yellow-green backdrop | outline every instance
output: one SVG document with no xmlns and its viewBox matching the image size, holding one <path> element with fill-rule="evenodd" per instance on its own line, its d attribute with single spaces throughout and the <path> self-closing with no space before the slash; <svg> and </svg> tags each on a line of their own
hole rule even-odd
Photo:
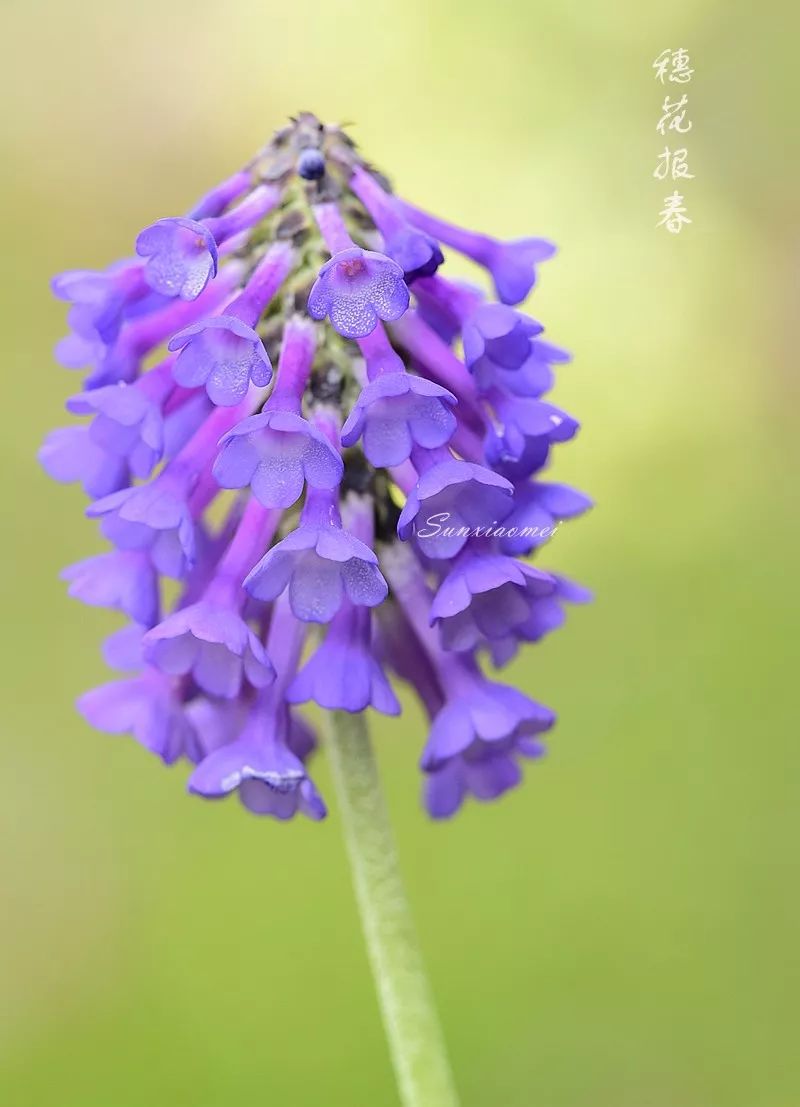
<svg viewBox="0 0 800 1107">
<path fill-rule="evenodd" d="M 230 1107 L 248 1104 L 387 1106 L 397 1102 L 353 903 L 335 806 L 325 825 L 280 825 L 247 817 L 236 803 L 207 805 L 184 795 L 184 769 L 164 770 L 131 741 L 93 733 L 72 709 L 75 695 L 104 677 L 97 644 L 114 620 L 67 600 L 57 570 L 99 547 L 77 490 L 50 484 L 32 458 L 80 378 L 54 365 L 50 349 L 63 330 L 63 308 L 48 297 L 48 275 L 69 266 L 99 266 L 127 252 L 139 227 L 176 211 L 236 167 L 295 109 L 354 124 L 352 134 L 410 199 L 500 235 L 545 234 L 561 244 L 529 306 L 576 359 L 562 370 L 555 398 L 584 422 L 578 441 L 560 452 L 554 472 L 595 496 L 596 511 L 557 534 L 550 560 L 597 590 L 597 603 L 513 666 L 513 676 L 561 714 L 546 763 L 530 768 L 525 786 L 494 807 L 471 806 L 451 824 L 431 825 L 419 811 L 416 760 L 425 734 L 414 706 L 398 721 L 372 720 L 408 885 L 466 1107 L 790 1107 L 800 1101 L 797 1031 L 798 828 L 796 327 L 798 288 L 796 7 L 788 3 L 478 0 L 294 0 L 5 1 L 2 118 L 3 298 L 2 797 L 3 850 L 1 1096 L 12 1107 Z M 650 64 L 665 47 L 691 52 L 689 227 L 675 237 L 655 227 L 667 188 L 651 176 L 662 141 L 655 128 L 663 95 Z M 330 777 L 322 757 L 317 776 L 330 797 Z"/>
</svg>

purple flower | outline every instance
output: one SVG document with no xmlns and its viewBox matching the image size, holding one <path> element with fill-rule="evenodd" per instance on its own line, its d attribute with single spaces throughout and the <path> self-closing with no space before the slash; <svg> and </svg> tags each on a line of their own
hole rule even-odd
<svg viewBox="0 0 800 1107">
<path fill-rule="evenodd" d="M 553 575 L 555 586 L 554 591 L 536 597 L 530 605 L 529 611 L 525 620 L 514 627 L 512 632 L 506 637 L 493 639 L 490 643 L 490 651 L 494 666 L 502 666 L 514 657 L 520 644 L 538 642 L 548 634 L 562 626 L 566 618 L 565 604 L 584 604 L 591 601 L 592 593 L 587 589 L 564 577 Z"/>
<path fill-rule="evenodd" d="M 141 263 L 120 263 L 104 272 L 89 270 L 71 270 L 58 275 L 50 284 L 54 295 L 72 305 L 69 318 L 72 329 L 86 340 L 109 344 L 116 340 L 126 315 L 145 294 L 147 290 Z"/>
<path fill-rule="evenodd" d="M 287 698 L 291 703 L 302 703 L 312 700 L 324 709 L 360 712 L 370 706 L 384 714 L 395 715 L 400 713 L 400 705 L 372 649 L 371 640 L 371 614 L 368 608 L 357 607 L 346 600 L 333 618 L 325 639 L 288 687 Z"/>
<path fill-rule="evenodd" d="M 183 676 L 190 673 L 199 687 L 210 694 L 232 699 L 239 695 L 245 678 L 253 687 L 261 688 L 274 679 L 274 670 L 262 644 L 236 611 L 207 601 L 200 601 L 173 613 L 143 637 L 143 654 L 146 661 L 168 675 Z"/>
<path fill-rule="evenodd" d="M 444 261 L 443 254 L 437 242 L 428 236 L 410 227 L 405 227 L 385 240 L 385 253 L 400 266 L 403 271 L 406 284 L 410 284 L 419 278 L 433 275 Z"/>
<path fill-rule="evenodd" d="M 88 517 L 103 519 L 103 534 L 122 550 L 147 550 L 154 566 L 164 575 L 178 579 L 184 577 L 195 560 L 195 534 L 194 521 L 183 490 L 176 483 L 161 476 L 151 484 L 122 490 L 96 501 L 87 510 Z"/>
<path fill-rule="evenodd" d="M 64 483 L 80 482 L 89 497 L 104 497 L 123 488 L 129 481 L 129 468 L 125 457 L 109 457 L 105 450 L 93 440 L 88 427 L 72 426 L 51 431 L 39 450 L 38 459 L 50 477 Z"/>
<path fill-rule="evenodd" d="M 102 652 L 103 659 L 110 668 L 122 671 L 135 671 L 140 669 L 142 665 L 142 655 L 141 640 L 148 627 L 135 623 L 131 623 L 122 627 L 110 635 L 103 643 Z"/>
<path fill-rule="evenodd" d="M 459 398 L 460 412 L 466 417 L 473 415 L 473 405 L 477 405 L 478 393 L 474 381 L 465 365 L 435 331 L 428 327 L 418 312 L 410 311 L 391 331 L 408 353 L 419 372 L 450 389 Z"/>
<path fill-rule="evenodd" d="M 439 768 L 427 774 L 424 792 L 424 804 L 432 818 L 439 819 L 449 818 L 457 812 L 468 795 L 482 802 L 495 800 L 521 783 L 522 775 L 517 758 L 538 759 L 546 752 L 543 745 L 530 737 L 489 744 L 477 740 L 465 752 L 450 759 Z"/>
<path fill-rule="evenodd" d="M 450 409 L 457 401 L 452 393 L 425 378 L 402 372 L 389 372 L 378 376 L 364 387 L 342 430 L 341 441 L 347 448 L 363 437 L 364 454 L 375 467 L 397 466 L 409 457 L 415 445 L 428 449 L 443 446 L 450 440 L 456 428 L 456 418 Z"/>
<path fill-rule="evenodd" d="M 284 703 L 267 693 L 253 710 L 243 731 L 234 741 L 217 749 L 204 759 L 194 771 L 189 781 L 189 791 L 210 798 L 219 798 L 237 791 L 242 804 L 255 814 L 268 815 L 282 821 L 292 818 L 298 812 L 313 820 L 323 819 L 327 812 L 325 805 L 309 776 L 302 758 L 291 748 L 292 732 L 289 710 Z"/>
<path fill-rule="evenodd" d="M 175 380 L 186 388 L 204 386 L 214 405 L 234 406 L 244 398 L 251 383 L 259 387 L 268 385 L 272 376 L 271 363 L 261 340 L 253 328 L 232 315 L 220 315 L 191 325 L 169 340 L 169 350 L 180 350 L 174 369 Z"/>
<path fill-rule="evenodd" d="M 250 385 L 265 387 L 272 378 L 272 366 L 262 342 L 254 328 L 264 310 L 280 287 L 292 264 L 293 252 L 285 243 L 278 243 L 266 252 L 253 271 L 245 289 L 227 308 L 224 314 L 195 323 L 173 337 L 168 345 L 170 350 L 181 350 L 174 367 L 175 380 L 188 388 L 204 385 L 212 402 L 221 406 L 234 406 L 244 398 Z"/>
<path fill-rule="evenodd" d="M 145 272 L 147 281 L 156 292 L 169 297 L 177 296 L 184 300 L 194 300 L 202 293 L 209 281 L 216 276 L 218 267 L 218 247 L 213 235 L 206 225 L 194 219 L 176 217 L 159 220 L 139 233 L 136 243 L 137 254 L 146 259 Z"/>
<path fill-rule="evenodd" d="M 77 700 L 78 710 L 94 728 L 113 734 L 131 733 L 138 742 L 168 765 L 184 756 L 195 761 L 198 743 L 194 729 L 186 716 L 183 704 L 171 681 L 154 670 L 146 669 L 139 677 L 108 683 L 86 693 Z"/>
<path fill-rule="evenodd" d="M 434 818 L 449 817 L 467 797 L 493 800 L 520 782 L 522 761 L 539 756 L 554 714 L 520 691 L 486 679 L 479 665 L 487 656 L 498 667 L 563 623 L 565 605 L 590 598 L 583 588 L 512 556 L 534 550 L 591 501 L 566 485 L 531 479 L 549 464 L 553 447 L 574 437 L 578 421 L 544 400 L 567 353 L 541 339 L 541 324 L 511 307 L 527 295 L 551 246 L 538 238 L 506 243 L 427 214 L 403 201 L 367 163 L 347 135 L 304 111 L 288 123 L 246 166 L 211 189 L 181 217 L 158 220 L 139 235 L 136 255 L 98 271 L 72 270 L 53 280 L 53 293 L 68 304 L 69 333 L 56 350 L 63 365 L 88 371 L 83 391 L 67 400 L 67 409 L 88 423 L 52 432 L 39 453 L 44 468 L 58 481 L 80 481 L 94 502 L 87 511 L 114 548 L 64 570 L 70 594 L 90 605 L 113 608 L 132 620 L 104 643 L 103 658 L 125 678 L 86 693 L 79 707 L 95 727 L 133 736 L 169 764 L 181 756 L 196 764 L 188 789 L 210 799 L 235 792 L 248 810 L 283 820 L 301 812 L 315 821 L 327 813 L 307 768 L 317 743 L 294 705 L 311 702 L 330 712 L 401 712 L 389 675 L 408 682 L 432 723 L 422 760 L 426 808 Z M 446 275 L 451 247 L 486 268 L 502 303 Z"/>
<path fill-rule="evenodd" d="M 534 567 L 504 556 L 468 548 L 459 558 L 439 588 L 431 606 L 430 617 L 432 623 L 439 625 L 444 648 L 455 651 L 469 651 L 485 642 L 506 638 L 529 619 L 538 599 L 554 594 L 556 583 L 552 576 Z"/>
<path fill-rule="evenodd" d="M 309 295 L 308 310 L 312 318 L 320 320 L 328 316 L 334 329 L 344 337 L 354 339 L 368 335 L 375 329 L 379 320 L 394 321 L 404 314 L 409 304 L 409 293 L 400 266 L 385 255 L 351 246 L 337 253 L 323 265 Z"/>
<path fill-rule="evenodd" d="M 260 502 L 269 507 L 289 507 L 299 499 L 306 481 L 310 488 L 329 489 L 338 488 L 343 472 L 342 459 L 323 433 L 298 414 L 283 410 L 265 411 L 241 421 L 221 441 L 221 451 L 214 464 L 213 474 L 222 488 L 241 488 L 249 486 Z"/>
<path fill-rule="evenodd" d="M 433 275 L 445 259 L 437 242 L 428 235 L 416 229 L 406 222 L 397 208 L 394 199 L 384 191 L 374 177 L 359 167 L 354 173 L 350 183 L 354 191 L 363 202 L 384 240 L 384 252 L 403 269 L 405 279 L 408 284 L 419 278 Z"/>
<path fill-rule="evenodd" d="M 537 238 L 528 238 L 506 243 L 485 235 L 466 230 L 401 201 L 400 210 L 412 224 L 485 267 L 492 277 L 498 297 L 504 304 L 515 305 L 521 303 L 531 291 L 536 279 L 536 265 L 554 256 L 555 248 L 551 242 Z"/>
<path fill-rule="evenodd" d="M 145 357 L 178 330 L 206 314 L 217 310 L 230 296 L 231 290 L 239 281 L 242 270 L 241 263 L 232 260 L 224 268 L 218 279 L 194 301 L 171 300 L 152 293 L 137 303 L 135 311 L 129 310 L 118 336 L 112 342 L 104 343 L 94 331 L 89 337 L 76 332 L 60 343 L 57 349 L 59 360 L 69 368 L 92 367 L 92 372 L 86 382 L 86 388 L 94 388 L 122 381 L 131 382 L 140 374 Z M 73 308 L 69 315 L 69 322 L 75 328 L 76 322 Z"/>
<path fill-rule="evenodd" d="M 556 249 L 552 243 L 538 238 L 528 238 L 507 243 L 496 242 L 487 253 L 484 263 L 491 274 L 498 297 L 503 304 L 515 305 L 520 303 L 528 296 L 536 280 L 536 266 L 554 256 Z"/>
<path fill-rule="evenodd" d="M 461 460 L 451 459 L 438 462 L 420 476 L 418 483 L 409 496 L 398 521 L 397 534 L 405 542 L 414 534 L 425 556 L 436 559 L 452 558 L 460 552 L 475 529 L 490 527 L 506 517 L 513 509 L 512 495 L 513 486 L 504 478 L 479 465 Z"/>
<path fill-rule="evenodd" d="M 68 399 L 66 407 L 74 414 L 95 416 L 89 432 L 90 437 L 109 460 L 126 461 L 133 475 L 139 478 L 147 478 L 164 453 L 164 427 L 160 405 L 152 400 L 141 390 L 121 382 L 78 394 Z"/>
<path fill-rule="evenodd" d="M 520 778 L 516 757 L 537 756 L 543 751 L 538 736 L 554 724 L 554 713 L 513 688 L 487 680 L 468 653 L 445 653 L 426 616 L 432 600 L 420 566 L 407 548 L 396 547 L 386 553 L 383 563 L 397 606 L 381 624 L 395 630 L 387 640 L 393 667 L 413 684 L 432 722 L 430 735 L 420 763 L 428 777 L 425 791 L 428 810 L 437 819 L 451 816 L 468 792 L 480 799 L 494 798 L 516 784 Z"/>
<path fill-rule="evenodd" d="M 552 444 L 569 441 L 578 431 L 579 425 L 575 419 L 553 405 L 532 399 L 516 397 L 513 401 L 496 396 L 494 407 L 503 425 L 489 429 L 485 441 L 485 456 L 492 468 L 511 480 L 518 480 L 527 476 L 544 465 Z"/>
<path fill-rule="evenodd" d="M 64 569 L 61 574 L 62 579 L 69 582 L 69 595 L 91 606 L 109 607 L 123 612 L 141 626 L 151 626 L 157 621 L 159 613 L 159 593 L 157 575 L 147 555 L 137 550 L 120 550 L 94 556 Z"/>
<path fill-rule="evenodd" d="M 534 320 L 502 304 L 490 303 L 480 306 L 463 329 L 464 354 L 465 362 L 475 375 L 495 367 L 508 370 L 519 369 L 530 356 L 531 338 L 543 331 L 541 325 Z"/>
<path fill-rule="evenodd" d="M 465 282 L 445 279 L 439 275 L 431 278 L 421 278 L 416 281 L 414 287 L 417 313 L 425 322 L 431 328 L 450 346 L 459 335 L 485 299 L 484 293 L 478 288 Z"/>
<path fill-rule="evenodd" d="M 514 556 L 524 555 L 551 538 L 560 521 L 578 516 L 592 507 L 592 501 L 582 493 L 566 485 L 546 482 L 531 481 L 520 485 L 515 490 L 513 511 L 505 518 L 497 535 L 500 548 L 504 553 Z"/>
<path fill-rule="evenodd" d="M 498 363 L 487 364 L 484 360 L 473 373 L 480 388 L 484 392 L 496 387 L 502 392 L 512 398 L 517 396 L 538 398 L 550 390 L 554 383 L 553 365 L 569 362 L 571 358 L 567 352 L 542 340 L 534 338 L 530 340 L 530 350 L 528 358 L 519 366 L 513 369 L 502 368 Z"/>
<path fill-rule="evenodd" d="M 465 664 L 452 686 L 449 698 L 435 718 L 421 760 L 422 769 L 429 772 L 442 768 L 453 758 L 464 754 L 468 751 L 497 745 L 498 750 L 509 743 L 538 735 L 552 727 L 556 717 L 550 709 L 534 701 L 513 687 L 490 681 Z"/>
<path fill-rule="evenodd" d="M 263 601 L 276 599 L 288 586 L 290 604 L 295 617 L 303 621 L 320 623 L 329 622 L 339 609 L 346 595 L 353 604 L 370 607 L 380 604 L 386 597 L 388 589 L 379 569 L 377 556 L 370 548 L 337 525 L 311 518 L 269 550 L 244 581 L 244 586 L 251 596 Z"/>
</svg>

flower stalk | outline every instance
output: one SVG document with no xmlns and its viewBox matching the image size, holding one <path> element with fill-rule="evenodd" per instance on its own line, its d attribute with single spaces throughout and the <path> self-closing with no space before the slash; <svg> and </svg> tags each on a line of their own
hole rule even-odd
<svg viewBox="0 0 800 1107">
<path fill-rule="evenodd" d="M 362 926 L 400 1095 L 402 1107 L 457 1107 L 458 1101 L 440 1024 L 425 970 L 401 874 L 396 847 L 378 775 L 377 766 L 364 715 L 338 711 L 326 713 L 329 751 Z"/>
</svg>

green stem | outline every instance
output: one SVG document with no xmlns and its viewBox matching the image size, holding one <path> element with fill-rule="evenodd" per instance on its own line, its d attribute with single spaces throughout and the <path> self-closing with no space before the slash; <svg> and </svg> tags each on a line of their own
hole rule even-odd
<svg viewBox="0 0 800 1107">
<path fill-rule="evenodd" d="M 329 747 L 362 924 L 403 1107 L 459 1107 L 440 1026 L 422 960 L 400 872 L 395 844 L 381 789 L 374 755 L 363 714 L 329 713 Z"/>
</svg>

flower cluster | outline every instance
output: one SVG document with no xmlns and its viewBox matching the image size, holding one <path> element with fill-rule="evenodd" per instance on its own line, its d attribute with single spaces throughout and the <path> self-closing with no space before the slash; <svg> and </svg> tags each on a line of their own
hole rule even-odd
<svg viewBox="0 0 800 1107">
<path fill-rule="evenodd" d="M 56 349 L 62 365 L 89 373 L 66 407 L 86 422 L 50 433 L 39 456 L 52 478 L 82 483 L 109 549 L 64 571 L 71 596 L 118 610 L 129 621 L 106 642 L 104 657 L 120 678 L 82 695 L 78 707 L 91 724 L 109 733 L 129 733 L 168 765 L 183 757 L 194 763 L 188 790 L 208 798 L 236 792 L 249 810 L 285 820 L 298 812 L 317 820 L 327 811 L 307 769 L 317 740 L 296 709 L 312 701 L 327 710 L 401 712 L 387 672 L 412 684 L 432 722 L 421 759 L 426 809 L 437 819 L 454 813 L 467 795 L 491 800 L 518 783 L 521 760 L 538 757 L 555 715 L 525 693 L 484 675 L 477 659 L 484 651 L 497 667 L 562 623 L 565 605 L 587 600 L 584 589 L 527 561 L 559 523 L 590 506 L 584 494 L 542 478 L 553 446 L 575 436 L 577 421 L 544 399 L 565 352 L 541 338 L 542 326 L 516 308 L 535 284 L 537 266 L 555 251 L 540 238 L 507 243 L 454 226 L 398 199 L 341 130 L 304 113 L 283 128 L 248 166 L 215 188 L 184 216 L 160 219 L 138 235 L 135 256 L 101 271 L 70 271 L 53 280 L 54 293 L 69 304 L 69 334 Z M 497 298 L 442 275 L 445 246 L 458 251 L 487 270 Z"/>
</svg>

